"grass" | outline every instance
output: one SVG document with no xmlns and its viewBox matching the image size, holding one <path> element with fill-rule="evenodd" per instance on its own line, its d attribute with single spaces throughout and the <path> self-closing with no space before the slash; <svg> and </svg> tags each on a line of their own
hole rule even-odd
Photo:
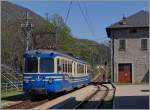
<svg viewBox="0 0 150 110">
<path fill-rule="evenodd" d="M 1 92 L 1 103 L 5 103 L 13 101 L 17 101 L 21 100 L 25 97 L 27 96 L 21 91 L 11 91 L 9 92 Z"/>
<path fill-rule="evenodd" d="M 30 97 L 28 95 L 23 93 L 22 91 L 16 91 L 18 90 L 14 91 L 6 92 L 1 92 L 1 108 L 3 108 L 10 105 L 19 101 L 23 101 L 25 98 Z"/>
<path fill-rule="evenodd" d="M 23 92 L 21 91 L 15 91 L 3 92 L 2 90 L 1 95 L 1 99 L 8 97 L 9 97 L 16 95 L 23 94 Z"/>
</svg>

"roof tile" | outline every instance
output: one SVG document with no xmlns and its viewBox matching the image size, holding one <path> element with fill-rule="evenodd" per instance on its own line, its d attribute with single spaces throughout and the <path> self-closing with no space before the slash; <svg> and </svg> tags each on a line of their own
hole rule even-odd
<svg viewBox="0 0 150 110">
<path fill-rule="evenodd" d="M 119 28 L 134 27 L 149 27 L 149 12 L 142 10 L 126 18 L 126 24 L 122 24 L 123 20 L 120 20 L 120 21 L 109 26 L 106 28 Z"/>
</svg>

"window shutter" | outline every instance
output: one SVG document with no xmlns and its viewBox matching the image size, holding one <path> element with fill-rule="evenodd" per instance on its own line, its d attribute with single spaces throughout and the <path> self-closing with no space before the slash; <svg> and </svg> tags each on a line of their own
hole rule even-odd
<svg viewBox="0 0 150 110">
<path fill-rule="evenodd" d="M 126 44 L 125 40 L 119 40 L 119 49 L 121 50 L 125 50 L 126 48 Z"/>
<path fill-rule="evenodd" d="M 141 49 L 147 49 L 147 39 L 141 39 Z"/>
</svg>

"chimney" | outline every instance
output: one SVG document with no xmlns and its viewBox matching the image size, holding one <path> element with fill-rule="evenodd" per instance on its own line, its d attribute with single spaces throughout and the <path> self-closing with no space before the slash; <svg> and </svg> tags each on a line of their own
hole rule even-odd
<svg viewBox="0 0 150 110">
<path fill-rule="evenodd" d="M 127 19 L 125 15 L 126 14 L 123 14 L 122 23 L 124 25 L 128 24 L 127 23 Z"/>
</svg>

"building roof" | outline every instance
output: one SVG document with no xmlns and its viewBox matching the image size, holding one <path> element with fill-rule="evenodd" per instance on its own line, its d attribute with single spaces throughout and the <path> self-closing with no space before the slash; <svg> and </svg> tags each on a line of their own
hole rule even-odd
<svg viewBox="0 0 150 110">
<path fill-rule="evenodd" d="M 149 26 L 149 12 L 142 10 L 132 15 L 127 17 L 123 17 L 123 19 L 107 27 L 106 26 L 106 31 L 109 38 L 110 36 L 110 31 L 113 29 L 129 28 L 141 27 L 142 29 L 143 27 L 146 28 L 144 27 L 148 28 Z"/>
<path fill-rule="evenodd" d="M 119 28 L 134 27 L 149 27 L 149 12 L 142 10 L 136 13 L 121 20 L 120 21 L 113 24 L 107 27 L 108 28 Z M 123 22 L 126 22 L 124 25 Z"/>
</svg>

